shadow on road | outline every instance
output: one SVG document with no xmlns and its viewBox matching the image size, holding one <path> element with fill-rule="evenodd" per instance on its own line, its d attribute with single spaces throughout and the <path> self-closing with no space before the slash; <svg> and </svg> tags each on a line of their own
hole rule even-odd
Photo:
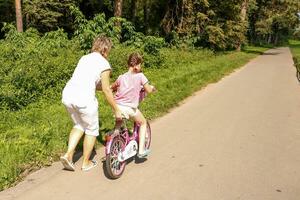
<svg viewBox="0 0 300 200">
<path fill-rule="evenodd" d="M 243 50 L 243 52 L 248 53 L 256 54 L 261 55 L 263 54 L 263 52 L 255 50 L 250 50 L 252 49 L 248 50 Z"/>
<path fill-rule="evenodd" d="M 81 150 L 77 150 L 79 151 L 76 151 L 73 158 L 73 162 L 75 163 L 82 157 L 83 153 Z M 92 151 L 90 158 L 92 161 L 97 154 L 96 149 L 95 151 L 95 147 Z"/>
<path fill-rule="evenodd" d="M 135 164 L 140 164 L 145 162 L 146 160 L 147 162 L 147 158 L 143 158 L 134 157 L 130 158 L 124 162 L 128 162 L 125 164 L 127 165 L 133 162 L 133 160 Z M 108 173 L 106 167 L 106 159 L 104 156 L 101 160 L 102 162 L 102 166 L 103 172 L 106 178 L 110 179 L 111 180 L 115 180 L 111 178 Z"/>
<path fill-rule="evenodd" d="M 261 55 L 279 55 L 281 53 L 277 52 L 266 52 Z"/>
</svg>

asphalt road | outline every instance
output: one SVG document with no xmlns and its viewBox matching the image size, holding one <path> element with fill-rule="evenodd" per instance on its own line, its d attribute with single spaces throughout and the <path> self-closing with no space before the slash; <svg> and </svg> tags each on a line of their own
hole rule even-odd
<svg viewBox="0 0 300 200">
<path fill-rule="evenodd" d="M 116 199 L 129 200 L 294 200 L 300 200 L 300 86 L 295 76 L 296 71 L 293 65 L 291 54 L 288 48 L 280 48 L 270 50 L 250 62 L 245 66 L 215 84 L 210 85 L 187 99 L 179 107 L 174 109 L 168 114 L 156 120 L 151 123 L 153 133 L 152 150 L 151 154 L 146 162 L 137 164 L 134 161 L 128 164 L 122 177 L 117 180 L 110 180 L 105 176 L 101 165 L 89 172 L 81 172 L 80 167 L 80 159 L 76 165 L 76 172 L 63 171 L 60 163 L 55 163 L 50 167 L 38 171 L 32 174 L 15 187 L 11 188 L 0 193 L 0 200 L 83 200 L 91 199 L 112 200 Z M 104 151 L 101 147 L 97 152 L 96 159 L 100 160 L 104 155 Z"/>
</svg>

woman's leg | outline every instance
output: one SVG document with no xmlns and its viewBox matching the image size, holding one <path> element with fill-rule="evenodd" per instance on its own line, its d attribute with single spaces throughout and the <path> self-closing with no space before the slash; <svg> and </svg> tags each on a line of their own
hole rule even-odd
<svg viewBox="0 0 300 200">
<path fill-rule="evenodd" d="M 90 157 L 96 141 L 96 137 L 99 135 L 99 131 L 98 104 L 96 100 L 94 103 L 89 104 L 86 108 L 80 109 L 81 114 L 81 118 L 83 122 L 85 129 L 85 135 L 83 145 L 83 158 L 82 169 L 89 169 L 89 167 L 94 166 L 95 166 L 94 162 L 90 161 Z"/>
<path fill-rule="evenodd" d="M 75 149 L 84 132 L 83 131 L 79 129 L 74 127 L 71 131 L 69 137 L 68 148 L 67 153 L 63 156 L 66 158 L 70 161 L 72 162 L 74 153 L 75 151 Z"/>
<path fill-rule="evenodd" d="M 147 126 L 147 122 L 145 118 L 141 112 L 139 111 L 137 111 L 137 114 L 133 117 L 134 121 L 140 125 L 139 134 L 139 152 L 138 152 L 140 155 L 144 153 L 145 149 L 144 148 L 145 144 L 146 130 Z"/>
<path fill-rule="evenodd" d="M 83 150 L 83 159 L 82 168 L 85 168 L 91 165 L 90 157 L 96 141 L 96 136 L 88 135 L 86 134 L 84 139 Z"/>
</svg>

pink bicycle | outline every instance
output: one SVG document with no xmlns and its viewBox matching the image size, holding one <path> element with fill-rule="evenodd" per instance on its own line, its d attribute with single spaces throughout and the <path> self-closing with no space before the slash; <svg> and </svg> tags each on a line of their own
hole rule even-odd
<svg viewBox="0 0 300 200">
<path fill-rule="evenodd" d="M 133 157 L 137 155 L 138 150 L 139 138 L 139 125 L 134 122 L 132 134 L 128 127 L 127 129 L 126 119 L 124 119 L 121 126 L 120 130 L 115 134 L 110 135 L 106 142 L 105 151 L 106 157 L 105 166 L 108 176 L 112 179 L 116 179 L 120 177 L 123 173 L 128 159 Z M 151 131 L 150 124 L 147 122 L 146 136 L 145 141 L 145 149 L 149 149 L 151 142 Z M 141 91 L 140 97 L 140 101 L 142 101 L 146 95 L 144 91 Z"/>
</svg>

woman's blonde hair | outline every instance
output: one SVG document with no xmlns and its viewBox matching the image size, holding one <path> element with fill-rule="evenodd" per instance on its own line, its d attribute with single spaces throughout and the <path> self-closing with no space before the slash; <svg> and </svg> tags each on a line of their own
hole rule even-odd
<svg viewBox="0 0 300 200">
<path fill-rule="evenodd" d="M 107 52 L 109 52 L 112 46 L 112 42 L 110 38 L 103 36 L 99 36 L 95 38 L 92 46 L 91 52 L 98 52 L 102 55 L 106 53 Z"/>
</svg>

